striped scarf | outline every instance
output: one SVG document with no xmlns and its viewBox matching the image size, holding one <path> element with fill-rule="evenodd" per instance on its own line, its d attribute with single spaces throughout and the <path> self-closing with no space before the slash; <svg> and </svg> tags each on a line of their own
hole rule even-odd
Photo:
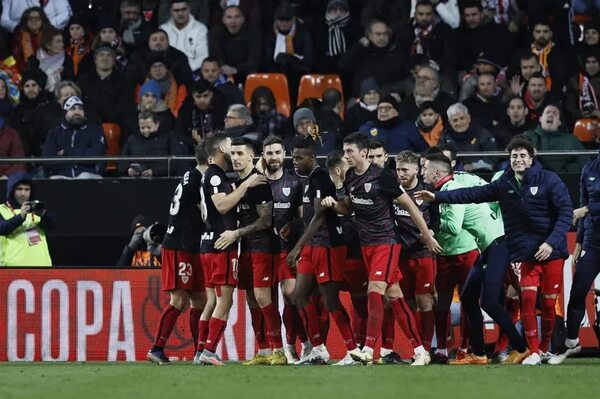
<svg viewBox="0 0 600 399">
<path fill-rule="evenodd" d="M 414 29 L 415 38 L 413 42 L 412 49 L 412 55 L 419 54 L 423 54 L 428 55 L 428 49 L 425 49 L 425 42 L 426 40 L 433 30 L 434 25 L 432 22 L 428 27 L 424 29 L 420 27 L 416 26 Z"/>
<path fill-rule="evenodd" d="M 583 73 L 580 73 L 579 78 L 579 107 L 582 112 L 591 112 L 599 109 L 598 102 L 595 91 L 588 76 Z"/>
<path fill-rule="evenodd" d="M 542 72 L 545 77 L 550 75 L 549 69 L 548 58 L 551 51 L 554 46 L 554 44 L 551 40 L 545 47 L 540 50 L 538 50 L 534 44 L 531 45 L 531 49 L 532 53 L 536 55 L 538 58 L 539 63 L 542 68 Z"/>
<path fill-rule="evenodd" d="M 326 23 L 328 27 L 328 55 L 333 57 L 342 54 L 346 52 L 346 42 L 345 35 L 342 29 L 343 27 L 347 26 L 350 20 L 350 12 L 337 18 L 333 18 L 328 14 L 325 15 Z"/>
</svg>

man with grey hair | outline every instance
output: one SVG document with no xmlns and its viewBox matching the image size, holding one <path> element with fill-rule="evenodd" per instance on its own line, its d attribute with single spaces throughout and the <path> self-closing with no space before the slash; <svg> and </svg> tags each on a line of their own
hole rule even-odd
<svg viewBox="0 0 600 399">
<path fill-rule="evenodd" d="M 426 101 L 432 101 L 436 106 L 442 116 L 448 108 L 454 101 L 450 95 L 445 92 L 440 90 L 439 71 L 429 66 L 423 66 L 414 74 L 415 83 L 413 93 L 401 102 L 399 108 L 399 116 L 401 121 L 416 121 L 420 113 L 419 107 Z"/>
<path fill-rule="evenodd" d="M 224 120 L 225 134 L 232 139 L 238 137 L 245 137 L 252 140 L 256 145 L 259 135 L 254 125 L 253 119 L 250 111 L 244 104 L 234 104 L 229 107 Z"/>
<path fill-rule="evenodd" d="M 457 152 L 472 152 L 493 151 L 497 150 L 497 146 L 495 138 L 485 129 L 472 123 L 470 114 L 466 106 L 461 103 L 455 103 L 448 108 L 446 113 L 448 119 L 449 125 L 444 132 L 440 140 L 440 144 L 451 144 Z M 480 158 L 468 158 L 462 161 L 462 167 L 465 171 L 470 172 L 477 170 L 493 170 L 494 160 L 484 157 Z"/>
</svg>

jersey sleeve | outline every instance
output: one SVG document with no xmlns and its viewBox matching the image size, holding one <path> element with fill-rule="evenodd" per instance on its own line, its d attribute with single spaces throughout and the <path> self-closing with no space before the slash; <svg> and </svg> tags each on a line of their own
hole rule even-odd
<svg viewBox="0 0 600 399">
<path fill-rule="evenodd" d="M 261 204 L 266 202 L 273 201 L 273 197 L 270 185 L 266 184 L 261 185 L 257 186 L 251 188 L 248 193 L 249 195 L 250 202 L 254 204 Z"/>
<path fill-rule="evenodd" d="M 228 184 L 229 184 L 226 180 L 225 176 L 216 173 L 212 172 L 207 172 L 206 180 L 210 195 L 221 193 L 226 193 L 227 195 L 228 189 Z"/>
<path fill-rule="evenodd" d="M 320 173 L 315 175 L 312 182 L 312 189 L 314 194 L 314 198 L 322 199 L 329 196 L 336 198 L 336 193 L 335 186 L 328 175 L 325 173 Z"/>
<path fill-rule="evenodd" d="M 391 171 L 387 169 L 384 169 L 379 178 L 380 188 L 382 192 L 388 194 L 394 198 L 396 198 L 405 193 L 405 191 L 395 177 Z"/>
</svg>

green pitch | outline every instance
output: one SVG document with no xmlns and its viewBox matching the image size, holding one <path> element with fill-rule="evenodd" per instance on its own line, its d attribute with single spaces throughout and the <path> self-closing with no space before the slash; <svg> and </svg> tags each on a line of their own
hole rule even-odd
<svg viewBox="0 0 600 399">
<path fill-rule="evenodd" d="M 334 399 L 357 398 L 375 399 L 384 398 L 472 398 L 483 399 L 502 398 L 506 399 L 529 398 L 579 398 L 596 396 L 598 392 L 600 359 L 569 359 L 564 365 L 531 367 L 519 366 L 431 366 L 415 368 L 408 366 L 356 366 L 340 368 L 328 366 L 245 367 L 235 363 L 224 367 L 196 366 L 186 363 L 158 366 L 147 363 L 0 363 L 0 399 L 39 399 L 91 399 L 95 398 L 174 399 L 210 398 L 221 399 L 273 398 L 290 399 L 330 398 Z"/>
</svg>

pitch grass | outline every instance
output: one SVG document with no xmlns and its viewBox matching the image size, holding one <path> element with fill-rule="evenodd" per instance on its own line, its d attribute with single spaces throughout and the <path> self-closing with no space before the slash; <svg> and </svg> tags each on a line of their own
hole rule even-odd
<svg viewBox="0 0 600 399">
<path fill-rule="evenodd" d="M 407 366 L 337 367 L 326 366 L 246 367 L 239 364 L 230 364 L 225 367 L 197 366 L 187 363 L 158 366 L 143 362 L 129 363 L 0 363 L 0 398 L 56 399 L 131 398 L 135 399 L 196 398 L 236 399 L 257 398 L 305 399 L 320 398 L 342 399 L 349 398 L 444 398 L 511 399 L 522 398 L 575 398 L 592 397 L 598 394 L 600 359 L 570 359 L 561 366 L 542 366 L 536 367 L 491 365 L 487 366 L 431 366 L 415 368 Z"/>
</svg>

